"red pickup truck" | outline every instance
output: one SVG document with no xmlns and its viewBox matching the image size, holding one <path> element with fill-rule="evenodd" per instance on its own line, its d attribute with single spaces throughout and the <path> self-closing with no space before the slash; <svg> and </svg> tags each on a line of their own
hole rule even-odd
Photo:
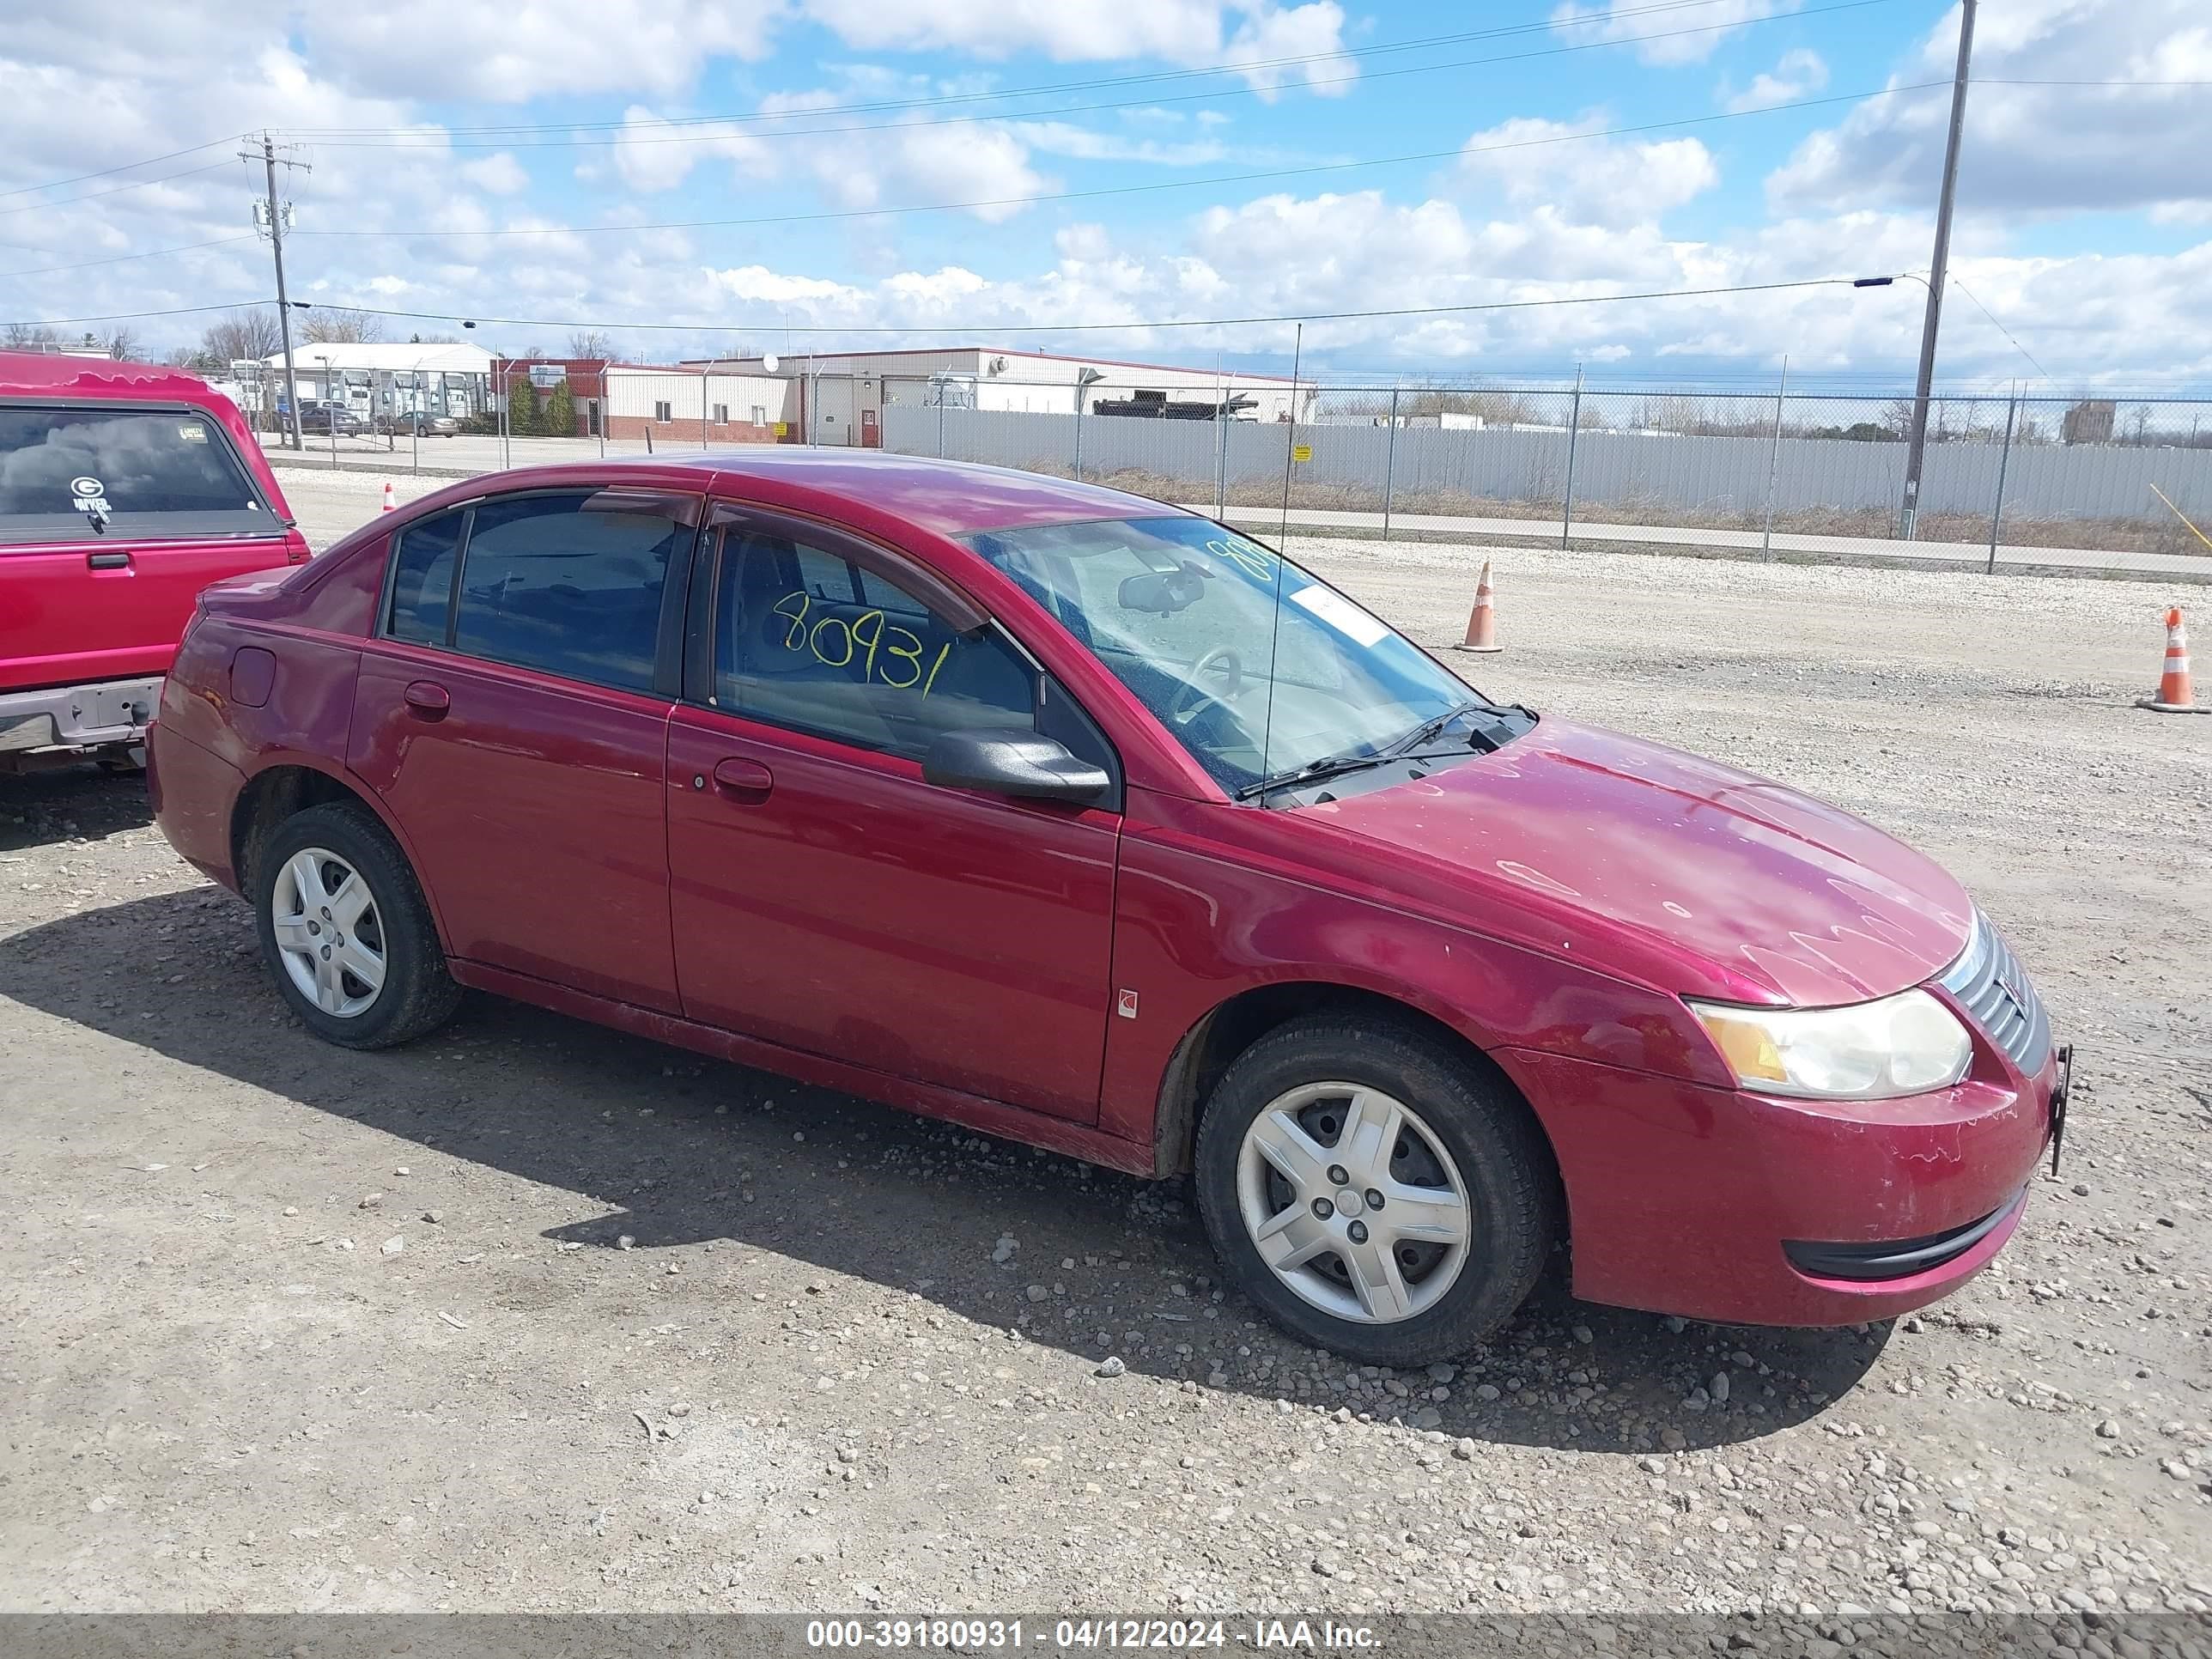
<svg viewBox="0 0 2212 1659">
<path fill-rule="evenodd" d="M 204 587 L 225 576 L 307 561 L 310 554 L 264 456 L 235 406 L 195 376 L 160 366 L 49 355 L 0 352 L 0 773 L 88 757 L 125 765 L 137 759 L 179 638 Z"/>
</svg>

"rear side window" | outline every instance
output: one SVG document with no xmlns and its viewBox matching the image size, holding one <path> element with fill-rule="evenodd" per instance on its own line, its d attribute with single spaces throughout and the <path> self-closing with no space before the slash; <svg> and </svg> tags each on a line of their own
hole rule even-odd
<svg viewBox="0 0 2212 1659">
<path fill-rule="evenodd" d="M 154 534 L 232 533 L 241 530 L 277 533 L 283 526 L 262 498 L 218 422 L 200 410 L 10 405 L 0 408 L 0 528 L 41 539 Z"/>
<path fill-rule="evenodd" d="M 468 512 L 462 508 L 411 526 L 400 538 L 395 555 L 395 568 L 387 632 L 393 638 L 428 645 L 445 646 L 449 637 L 453 586 Z"/>
<path fill-rule="evenodd" d="M 635 511 L 585 510 L 592 491 L 496 499 L 476 507 L 461 556 L 461 577 L 450 636 L 453 647 L 466 653 L 605 686 L 646 691 L 653 682 L 662 601 L 670 561 L 693 531 L 665 516 Z M 434 607 L 436 553 L 431 549 L 410 550 L 403 538 L 399 575 L 405 577 L 410 551 L 420 560 L 416 603 L 419 626 L 434 625 L 419 608 L 428 597 Z"/>
</svg>

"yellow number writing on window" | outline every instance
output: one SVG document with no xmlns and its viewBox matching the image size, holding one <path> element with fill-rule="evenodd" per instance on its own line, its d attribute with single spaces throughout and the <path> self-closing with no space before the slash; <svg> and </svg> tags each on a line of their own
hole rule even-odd
<svg viewBox="0 0 2212 1659">
<path fill-rule="evenodd" d="M 1261 580 L 1273 580 L 1275 575 L 1274 562 L 1266 550 L 1248 541 L 1237 538 L 1226 539 L 1212 539 L 1205 544 L 1206 550 L 1237 565 Z"/>
<path fill-rule="evenodd" d="M 829 666 L 842 667 L 850 665 L 854 653 L 854 636 L 851 628 L 840 618 L 830 616 L 817 623 L 808 635 L 808 647 L 817 660 Z M 842 640 L 842 653 L 834 659 L 827 653 L 823 642 L 824 633 L 833 628 L 837 631 L 835 636 Z"/>
<path fill-rule="evenodd" d="M 785 595 L 772 608 L 773 613 L 786 617 L 789 624 L 784 641 L 785 648 L 796 652 L 801 648 L 801 642 L 805 637 L 805 618 L 811 606 L 809 596 L 802 590 Z M 795 601 L 799 608 L 795 611 L 786 609 Z"/>
<path fill-rule="evenodd" d="M 923 642 L 919 636 L 901 626 L 887 624 L 880 630 L 884 635 L 898 635 L 908 643 L 902 645 L 892 642 L 887 637 L 884 647 L 887 660 L 881 667 L 879 677 L 886 685 L 897 689 L 912 689 L 921 681 L 923 674 L 921 654 Z M 890 659 L 910 665 L 904 678 L 895 678 L 890 666 Z"/>
<path fill-rule="evenodd" d="M 850 665 L 857 652 L 865 653 L 863 678 L 872 678 L 895 690 L 917 689 L 921 696 L 927 697 L 950 654 L 953 641 L 944 641 L 933 657 L 926 658 L 923 638 L 906 628 L 889 623 L 883 611 L 871 609 L 848 623 L 836 616 L 825 617 L 808 627 L 805 621 L 811 608 L 811 597 L 802 590 L 782 595 L 771 610 L 787 622 L 784 647 L 794 652 L 804 650 L 825 666 L 840 668 Z"/>
</svg>

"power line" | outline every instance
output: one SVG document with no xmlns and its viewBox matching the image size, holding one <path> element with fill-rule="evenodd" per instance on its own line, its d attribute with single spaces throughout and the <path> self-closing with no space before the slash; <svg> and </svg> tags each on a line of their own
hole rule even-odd
<svg viewBox="0 0 2212 1659">
<path fill-rule="evenodd" d="M 1199 319 L 1062 324 L 1011 323 L 901 325 L 775 325 L 786 332 L 840 335 L 964 335 L 1056 334 L 1243 326 L 1289 323 L 1386 319 L 1761 293 L 1854 285 L 1854 277 L 1830 276 L 1765 283 L 1605 295 L 1571 295 L 1447 305 Z M 658 332 L 725 333 L 735 327 L 769 327 L 769 323 L 741 324 L 726 319 L 703 322 L 649 322 L 508 317 L 475 313 L 436 313 L 319 301 L 312 304 L 324 309 L 408 320 L 567 330 L 612 329 Z M 149 312 L 27 320 L 26 326 L 145 319 L 233 309 L 237 302 Z"/>
<path fill-rule="evenodd" d="M 1974 76 L 1970 84 L 2024 87 L 2120 88 L 2198 88 L 2212 86 L 2212 80 L 2195 79 L 2144 80 L 2122 78 L 2093 79 L 2036 79 Z"/>
<path fill-rule="evenodd" d="M 2047 381 L 2056 384 L 2056 380 L 2006 326 L 1966 286 L 1954 271 L 1948 276 L 1949 285 L 1957 287 L 1983 315 Z"/>
<path fill-rule="evenodd" d="M 191 155 L 235 141 L 237 135 L 232 135 L 201 144 L 105 169 L 6 191 L 0 191 L 0 199 L 108 176 Z"/>
<path fill-rule="evenodd" d="M 256 240 L 251 234 L 227 237 L 186 245 L 149 250 L 64 265 L 0 272 L 0 279 L 64 272 L 166 255 L 226 246 Z"/>
<path fill-rule="evenodd" d="M 228 159 L 153 179 L 142 180 L 75 196 L 40 201 L 9 208 L 0 208 L 0 217 L 87 201 L 149 187 L 227 167 L 231 164 Z"/>
<path fill-rule="evenodd" d="M 831 222 L 915 213 L 939 213 L 1102 198 L 1243 184 L 1409 164 L 1704 125 L 1792 111 L 1905 94 L 1952 84 L 1943 81 L 1909 84 L 1848 94 L 1838 94 L 1738 111 L 1481 145 L 1230 174 L 995 198 L 722 219 L 589 225 L 522 227 L 469 230 L 344 229 L 299 231 L 301 237 L 346 238 L 418 237 L 426 239 L 532 236 L 723 228 Z"/>
<path fill-rule="evenodd" d="M 732 137 L 762 140 L 909 130 L 917 126 L 1013 122 L 1261 94 L 1273 88 L 1245 87 L 1054 107 L 947 117 L 932 123 L 877 122 L 840 125 L 778 126 L 734 133 L 725 130 L 741 122 L 806 120 L 838 111 L 834 107 L 731 116 L 672 118 L 651 123 L 647 131 L 665 127 L 724 128 L 634 137 L 629 123 L 518 124 L 507 128 L 384 128 L 393 141 L 321 137 L 319 129 L 286 129 L 289 135 L 305 142 L 338 149 L 445 149 L 617 147 L 723 142 Z M 1739 22 L 1719 23 L 1492 56 L 1416 64 L 1367 73 L 1306 80 L 1306 89 L 1595 52 L 1695 34 L 1716 33 L 1788 16 L 1798 18 L 1890 3 L 1894 0 L 1836 0 L 1835 3 Z M 532 143 L 503 139 L 471 143 L 452 143 L 450 132 L 612 133 L 602 137 L 556 137 Z M 957 95 L 945 103 L 1018 95 L 1010 93 Z M 940 100 L 909 100 L 915 107 Z M 1688 3 L 1710 4 L 1713 0 L 1687 0 Z M 1519 27 L 1491 33 L 1525 33 Z"/>
<path fill-rule="evenodd" d="M 795 116 L 807 117 L 941 107 L 1146 83 L 1247 74 L 1255 70 L 1382 55 L 1553 30 L 1557 24 L 1548 18 L 1531 22 L 1239 63 L 921 97 L 827 105 L 805 110 L 671 118 L 664 125 L 778 121 Z M 433 129 L 396 126 L 328 126 L 288 128 L 289 133 L 319 141 L 354 136 L 434 131 L 447 134 L 496 134 L 617 128 L 627 122 L 509 123 Z M 1613 18 L 1632 18 L 1708 7 L 1724 0 L 1662 0 L 1613 13 Z M 1884 3 L 1887 0 L 1861 0 L 1861 3 Z"/>
</svg>

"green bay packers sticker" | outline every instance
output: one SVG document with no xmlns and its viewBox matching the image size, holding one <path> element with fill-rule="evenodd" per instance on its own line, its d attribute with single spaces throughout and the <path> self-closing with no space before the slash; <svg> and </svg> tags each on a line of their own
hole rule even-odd
<svg viewBox="0 0 2212 1659">
<path fill-rule="evenodd" d="M 112 516 L 112 509 L 106 497 L 102 481 L 95 477 L 80 476 L 70 480 L 70 487 L 76 509 L 84 513 L 103 518 Z"/>
</svg>

